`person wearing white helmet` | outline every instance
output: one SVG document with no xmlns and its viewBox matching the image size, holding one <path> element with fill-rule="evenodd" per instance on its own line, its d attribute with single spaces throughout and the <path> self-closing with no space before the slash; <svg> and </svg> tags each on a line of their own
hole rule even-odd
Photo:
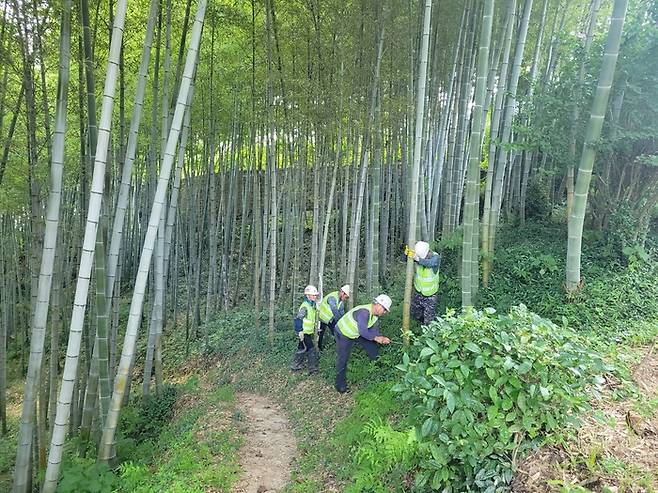
<svg viewBox="0 0 658 493">
<path fill-rule="evenodd" d="M 375 298 L 371 304 L 357 306 L 345 314 L 336 325 L 335 333 L 337 347 L 336 374 L 335 389 L 341 393 L 347 392 L 346 371 L 352 348 L 355 343 L 362 347 L 371 360 L 377 359 L 379 352 L 379 345 L 387 345 L 391 342 L 389 338 L 382 336 L 379 330 L 379 318 L 389 312 L 392 304 L 390 297 L 385 294 L 381 294 Z"/>
<path fill-rule="evenodd" d="M 333 335 L 336 323 L 344 315 L 345 311 L 344 302 L 349 298 L 351 290 L 349 285 L 344 285 L 338 291 L 334 291 L 324 296 L 318 307 L 320 322 L 320 326 L 318 334 L 318 348 L 321 353 L 323 350 L 323 340 L 325 332 L 329 329 L 331 334 Z"/>
<path fill-rule="evenodd" d="M 298 310 L 297 315 L 294 320 L 294 329 L 297 334 L 298 340 L 298 347 L 293 356 L 293 361 L 290 370 L 297 371 L 302 370 L 306 357 L 308 357 L 308 368 L 309 374 L 315 374 L 318 370 L 318 357 L 314 342 L 314 337 L 318 311 L 317 308 L 317 300 L 319 293 L 315 286 L 308 285 L 304 290 L 305 297 Z"/>
<path fill-rule="evenodd" d="M 414 290 L 411 302 L 411 315 L 423 325 L 427 325 L 436 318 L 436 307 L 438 299 L 439 281 L 439 273 L 441 257 L 438 253 L 431 251 L 428 243 L 423 241 L 418 241 L 415 245 L 414 250 L 410 252 L 416 265 L 414 279 Z"/>
</svg>

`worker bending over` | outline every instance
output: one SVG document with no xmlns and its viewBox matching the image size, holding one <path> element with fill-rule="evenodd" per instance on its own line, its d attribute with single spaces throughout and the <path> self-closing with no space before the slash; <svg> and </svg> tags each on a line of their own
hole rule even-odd
<svg viewBox="0 0 658 493">
<path fill-rule="evenodd" d="M 381 294 L 375 298 L 371 304 L 357 306 L 345 314 L 337 323 L 335 332 L 337 345 L 336 376 L 335 387 L 338 392 L 343 393 L 347 391 L 346 374 L 347 364 L 351 354 L 352 348 L 355 343 L 361 346 L 372 361 L 378 357 L 379 349 L 379 344 L 390 344 L 390 339 L 381 335 L 379 331 L 379 318 L 389 312 L 392 303 L 390 297 L 385 294 Z"/>
<path fill-rule="evenodd" d="M 318 357 L 314 343 L 315 328 L 317 320 L 317 308 L 316 304 L 319 293 L 315 286 L 309 285 L 304 289 L 305 297 L 294 320 L 294 329 L 299 339 L 297 351 L 294 354 L 291 368 L 294 372 L 302 369 L 307 355 L 308 357 L 308 368 L 309 374 L 315 374 L 318 370 Z"/>
<path fill-rule="evenodd" d="M 414 279 L 414 290 L 411 302 L 411 315 L 423 325 L 427 325 L 436 318 L 436 308 L 438 299 L 439 281 L 439 271 L 441 259 L 440 255 L 435 252 L 431 252 L 428 242 L 420 241 L 416 243 L 413 253 L 413 258 L 416 263 Z"/>
<path fill-rule="evenodd" d="M 337 291 L 333 291 L 325 296 L 320 303 L 319 308 L 320 327 L 318 341 L 318 347 L 319 351 L 323 351 L 323 340 L 325 332 L 329 329 L 330 333 L 334 336 L 335 326 L 339 319 L 344 315 L 345 311 L 344 303 L 350 297 L 350 285 L 344 285 Z"/>
</svg>

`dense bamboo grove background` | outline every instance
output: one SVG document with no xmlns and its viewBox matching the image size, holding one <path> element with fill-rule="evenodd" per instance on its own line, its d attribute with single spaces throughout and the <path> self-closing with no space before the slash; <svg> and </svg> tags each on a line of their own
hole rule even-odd
<svg viewBox="0 0 658 493">
<path fill-rule="evenodd" d="M 30 491 L 39 471 L 45 470 L 44 491 L 54 491 L 67 433 L 98 444 L 99 461 L 114 460 L 114 432 L 137 365 L 144 395 L 163 382 L 162 334 L 178 323 L 189 339 L 204 337 L 202 325 L 216 312 L 244 304 L 253 306 L 254 324 L 273 337 L 276 319 L 285 318 L 309 282 L 326 291 L 346 282 L 355 286 L 354 300 L 368 298 L 387 288 L 392 264 L 401 259 L 404 246 L 420 239 L 462 244 L 461 278 L 463 306 L 477 305 L 477 290 L 495 271 L 496 234 L 500 225 L 553 217 L 568 227 L 566 290 L 579 290 L 583 227 L 613 236 L 618 247 L 642 248 L 658 203 L 658 46 L 656 5 L 647 0 L 557 0 L 369 1 L 301 0 L 149 2 L 66 0 L 51 2 L 13 0 L 0 3 L 0 425 L 6 434 L 6 369 L 26 377 L 14 491 Z M 134 361 L 137 339 L 147 340 L 146 361 Z M 398 304 L 403 293 L 391 293 Z"/>
</svg>

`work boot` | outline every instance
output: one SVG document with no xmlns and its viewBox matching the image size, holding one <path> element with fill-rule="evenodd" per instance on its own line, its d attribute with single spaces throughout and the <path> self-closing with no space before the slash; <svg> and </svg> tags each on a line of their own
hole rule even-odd
<svg viewBox="0 0 658 493">
<path fill-rule="evenodd" d="M 309 376 L 318 372 L 318 353 L 314 351 L 308 353 L 308 358 Z"/>
<path fill-rule="evenodd" d="M 304 364 L 305 354 L 303 353 L 295 352 L 293 356 L 293 358 L 291 366 L 291 370 L 294 371 L 299 371 L 303 369 Z"/>
</svg>

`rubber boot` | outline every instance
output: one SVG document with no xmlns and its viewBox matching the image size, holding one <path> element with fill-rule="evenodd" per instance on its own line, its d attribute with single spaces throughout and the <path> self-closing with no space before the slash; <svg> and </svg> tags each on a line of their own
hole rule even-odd
<svg viewBox="0 0 658 493">
<path fill-rule="evenodd" d="M 315 350 L 308 352 L 308 360 L 309 376 L 318 372 L 318 354 Z"/>
<path fill-rule="evenodd" d="M 293 358 L 291 366 L 291 370 L 294 371 L 298 371 L 302 370 L 304 365 L 305 353 L 294 352 Z"/>
</svg>

